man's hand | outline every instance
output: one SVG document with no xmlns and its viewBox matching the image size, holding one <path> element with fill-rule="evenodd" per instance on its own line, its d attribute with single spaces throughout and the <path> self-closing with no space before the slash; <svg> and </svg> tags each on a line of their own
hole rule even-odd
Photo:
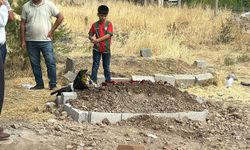
<svg viewBox="0 0 250 150">
<path fill-rule="evenodd" d="M 47 36 L 48 37 L 52 40 L 53 36 L 53 32 L 51 31 L 50 30 Z"/>
<path fill-rule="evenodd" d="M 22 43 L 21 41 L 21 48 L 24 49 L 26 48 L 26 44 L 24 40 Z"/>
</svg>

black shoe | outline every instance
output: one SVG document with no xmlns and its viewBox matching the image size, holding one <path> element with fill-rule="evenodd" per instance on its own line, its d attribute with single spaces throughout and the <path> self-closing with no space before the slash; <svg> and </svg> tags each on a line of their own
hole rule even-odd
<svg viewBox="0 0 250 150">
<path fill-rule="evenodd" d="M 55 85 L 50 85 L 49 88 L 49 90 L 53 90 L 57 88 L 57 86 Z"/>
<path fill-rule="evenodd" d="M 35 90 L 44 89 L 44 85 L 37 85 L 39 84 L 35 85 L 35 86 L 30 88 L 30 90 Z"/>
</svg>

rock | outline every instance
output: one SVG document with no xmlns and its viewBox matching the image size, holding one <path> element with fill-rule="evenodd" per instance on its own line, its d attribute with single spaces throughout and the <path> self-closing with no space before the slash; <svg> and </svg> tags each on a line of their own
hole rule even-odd
<svg viewBox="0 0 250 150">
<path fill-rule="evenodd" d="M 157 136 L 152 134 L 148 134 L 147 136 L 155 139 L 157 138 Z"/>
<path fill-rule="evenodd" d="M 224 95 L 222 92 L 217 92 L 217 95 L 221 97 Z"/>
<path fill-rule="evenodd" d="M 67 144 L 66 149 L 72 149 L 74 147 L 72 145 L 68 145 Z"/>
<path fill-rule="evenodd" d="M 58 126 L 54 128 L 56 131 L 62 131 L 62 127 L 60 126 Z"/>
<path fill-rule="evenodd" d="M 152 56 L 151 49 L 147 48 L 143 48 L 145 49 L 141 49 L 140 52 L 140 56 L 145 57 L 151 57 Z"/>
<path fill-rule="evenodd" d="M 54 123 L 58 121 L 55 119 L 48 119 L 47 122 L 50 123 Z"/>
<path fill-rule="evenodd" d="M 110 121 L 106 118 L 102 120 L 102 124 L 111 125 Z"/>
<path fill-rule="evenodd" d="M 206 61 L 202 60 L 197 60 L 195 61 L 194 61 L 193 65 L 197 67 L 197 68 L 204 69 L 207 67 Z"/>
<path fill-rule="evenodd" d="M 11 124 L 13 125 L 9 125 L 14 129 L 20 128 L 19 127 L 19 125 L 17 124 Z"/>
</svg>

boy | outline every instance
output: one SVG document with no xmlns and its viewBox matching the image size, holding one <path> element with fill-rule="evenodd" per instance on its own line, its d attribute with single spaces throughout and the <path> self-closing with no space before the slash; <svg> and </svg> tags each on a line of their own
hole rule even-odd
<svg viewBox="0 0 250 150">
<path fill-rule="evenodd" d="M 4 97 L 4 66 L 1 53 L 4 47 L 3 46 L 6 41 L 6 38 L 5 27 L 7 23 L 8 19 L 8 12 L 7 8 L 4 4 L 4 1 L 2 0 L 0 0 L 0 115 L 1 113 Z M 0 128 L 0 140 L 2 140 L 8 138 L 10 135 L 6 133 L 3 132 L 3 128 Z"/>
<path fill-rule="evenodd" d="M 96 83 L 97 83 L 97 74 L 100 62 L 100 58 L 102 57 L 103 66 L 105 79 L 105 82 L 111 82 L 110 69 L 110 58 L 111 54 L 110 52 L 111 38 L 113 34 L 113 26 L 111 22 L 107 20 L 106 19 L 109 12 L 109 8 L 105 5 L 102 5 L 98 7 L 98 15 L 99 19 L 97 22 L 93 23 L 89 32 L 89 37 L 90 41 L 94 44 L 93 51 L 93 60 L 92 69 L 91 80 Z"/>
</svg>

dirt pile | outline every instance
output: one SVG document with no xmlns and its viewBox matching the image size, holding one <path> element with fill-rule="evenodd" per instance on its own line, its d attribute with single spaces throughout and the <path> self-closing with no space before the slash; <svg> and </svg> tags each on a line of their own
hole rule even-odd
<svg viewBox="0 0 250 150">
<path fill-rule="evenodd" d="M 131 56 L 123 56 L 113 55 L 111 59 L 111 71 L 112 77 L 131 77 L 131 75 L 143 75 L 164 74 L 198 74 L 202 73 L 202 70 L 181 60 L 177 60 L 166 58 L 167 59 L 163 59 L 149 58 L 149 59 Z M 75 69 L 78 70 L 82 69 L 87 68 L 91 71 L 92 61 L 92 57 L 86 56 L 84 57 L 80 57 L 74 58 L 75 66 L 76 64 Z M 60 60 L 58 60 L 62 63 L 66 63 L 66 58 L 62 58 L 60 55 Z M 102 64 L 100 64 L 100 68 L 98 73 L 103 74 L 103 69 L 101 68 Z"/>
<path fill-rule="evenodd" d="M 206 104 L 199 104 L 196 100 L 196 96 L 181 91 L 169 84 L 158 83 L 144 82 L 130 82 L 123 84 L 118 84 L 107 86 L 101 86 L 103 87 L 78 92 L 78 100 L 73 100 L 70 102 L 73 107 L 86 111 L 111 112 L 129 112 L 140 113 L 163 112 L 169 112 L 192 111 L 201 111 L 206 108 Z"/>
<path fill-rule="evenodd" d="M 181 120 L 162 118 L 151 116 L 146 115 L 133 117 L 118 123 L 123 126 L 126 125 L 140 128 L 141 129 L 151 129 L 156 131 L 154 132 L 161 131 L 167 134 L 174 133 L 186 139 L 193 140 L 199 140 L 203 143 L 205 147 L 209 147 L 213 149 L 226 149 L 233 145 L 233 149 L 238 149 L 235 147 L 242 147 L 239 149 L 246 149 L 250 148 L 249 146 L 245 146 L 250 144 L 249 128 L 250 124 L 249 119 L 249 110 L 250 110 L 249 106 L 244 106 L 245 108 L 241 107 L 227 106 L 221 103 L 217 103 L 213 103 L 209 103 L 211 109 L 208 117 L 206 121 L 202 122 L 192 121 L 185 118 Z"/>
</svg>

